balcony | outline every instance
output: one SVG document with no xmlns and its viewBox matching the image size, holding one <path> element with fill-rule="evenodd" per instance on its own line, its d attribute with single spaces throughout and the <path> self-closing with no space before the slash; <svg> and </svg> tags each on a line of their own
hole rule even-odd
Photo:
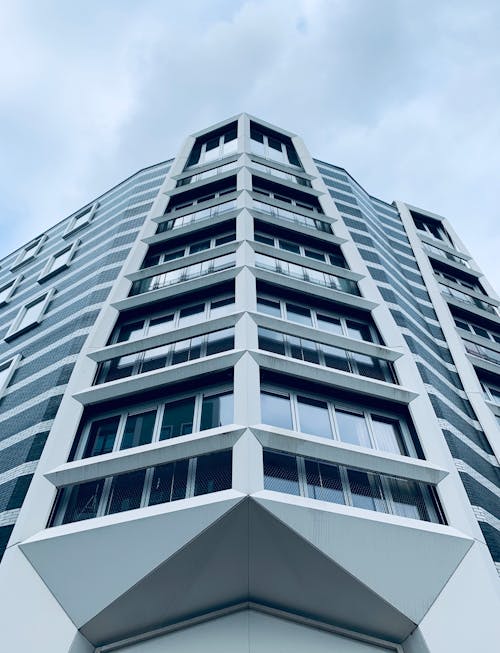
<svg viewBox="0 0 500 653">
<path fill-rule="evenodd" d="M 236 262 L 234 253 L 211 259 L 185 267 L 176 269 L 139 280 L 133 282 L 129 297 L 131 297 L 163 288 L 234 267 Z"/>
</svg>

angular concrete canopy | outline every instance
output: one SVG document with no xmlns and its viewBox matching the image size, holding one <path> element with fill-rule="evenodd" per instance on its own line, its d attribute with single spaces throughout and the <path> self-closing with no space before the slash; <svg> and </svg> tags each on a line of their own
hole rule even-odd
<svg viewBox="0 0 500 653">
<path fill-rule="evenodd" d="M 312 508 L 267 491 L 246 499 L 229 490 L 225 499 L 183 509 L 170 510 L 116 523 L 110 523 L 50 537 L 50 531 L 23 544 L 22 550 L 85 637 L 95 645 L 101 645 L 242 602 L 252 601 L 395 642 L 403 642 L 426 612 L 470 546 L 470 541 L 450 529 L 424 524 L 393 523 L 363 511 L 343 512 L 322 504 Z"/>
<path fill-rule="evenodd" d="M 358 579 L 416 623 L 420 622 L 472 545 L 473 541 L 453 528 L 411 519 L 398 520 L 401 524 L 375 513 L 333 505 L 323 508 L 324 503 L 312 508 L 282 500 L 279 494 L 262 492 L 263 497 L 255 499 L 267 510 Z M 263 498 L 271 494 L 274 498 Z"/>
<path fill-rule="evenodd" d="M 195 499 L 198 503 L 204 498 L 202 505 L 194 505 L 187 509 L 177 502 L 162 505 L 143 511 L 137 511 L 140 516 L 123 520 L 124 514 L 111 516 L 95 522 L 94 528 L 84 522 L 56 529 L 49 529 L 21 544 L 20 548 L 72 620 L 79 627 L 93 617 L 150 573 L 233 507 L 242 499 L 236 491 L 226 491 L 223 498 L 214 494 Z"/>
<path fill-rule="evenodd" d="M 248 600 L 307 616 L 357 631 L 400 642 L 415 628 L 415 624 L 358 580 L 289 528 L 249 497 L 238 504 L 176 554 L 166 561 L 82 627 L 81 632 L 95 644 L 104 644 L 155 628 Z"/>
</svg>

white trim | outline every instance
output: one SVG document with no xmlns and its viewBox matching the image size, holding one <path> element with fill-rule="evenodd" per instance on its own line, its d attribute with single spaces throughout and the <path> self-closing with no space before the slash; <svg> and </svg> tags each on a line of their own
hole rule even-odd
<svg viewBox="0 0 500 653">
<path fill-rule="evenodd" d="M 6 375 L 3 381 L 0 381 L 0 400 L 4 395 L 4 393 L 7 388 L 18 365 L 22 355 L 18 354 L 10 359 L 0 363 L 0 373 L 6 369 L 8 370 Z"/>
<path fill-rule="evenodd" d="M 23 275 L 19 275 L 8 282 L 1 285 L 0 288 L 0 293 L 9 288 L 11 288 L 7 294 L 4 299 L 0 299 L 0 306 L 3 306 L 8 303 L 15 292 L 18 286 L 21 282 L 23 278 Z"/>
<path fill-rule="evenodd" d="M 25 263 L 32 260 L 36 258 L 40 251 L 43 245 L 46 241 L 48 237 L 45 233 L 37 238 L 34 239 L 22 248 L 19 254 L 12 265 L 11 264 L 10 270 L 13 271 Z M 25 255 L 31 250 L 33 250 L 31 254 L 28 256 Z"/>
<path fill-rule="evenodd" d="M 86 226 L 94 219 L 96 211 L 100 204 L 97 200 L 91 205 L 85 207 L 73 215 L 70 219 L 67 228 L 61 237 L 65 238 L 77 231 Z M 78 223 L 83 217 L 87 216 L 85 221 L 78 224 Z"/>
<path fill-rule="evenodd" d="M 79 239 L 74 241 L 74 242 L 57 251 L 47 259 L 47 261 L 37 280 L 39 284 L 62 270 L 68 267 L 74 256 L 77 248 L 80 243 Z M 67 260 L 57 267 L 53 268 L 54 263 L 56 259 L 67 252 L 69 252 L 68 255 Z"/>
<path fill-rule="evenodd" d="M 56 291 L 54 287 L 36 296 L 26 303 L 19 311 L 4 337 L 4 340 L 8 341 L 18 336 L 42 321 L 43 317 L 52 298 Z M 27 310 L 40 302 L 41 305 L 39 313 L 36 319 L 20 328 L 19 327 L 23 320 Z"/>
</svg>

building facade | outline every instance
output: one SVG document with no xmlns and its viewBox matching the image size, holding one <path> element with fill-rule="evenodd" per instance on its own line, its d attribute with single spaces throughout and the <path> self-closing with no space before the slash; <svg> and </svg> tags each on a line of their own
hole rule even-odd
<svg viewBox="0 0 500 653">
<path fill-rule="evenodd" d="M 500 567 L 500 302 L 449 223 L 437 214 L 399 202 L 389 204 L 367 194 L 344 169 L 313 159 L 299 137 L 243 113 L 189 137 L 175 159 L 143 169 L 0 262 L 0 633 L 6 650 L 60 653 L 198 651 L 328 651 L 346 653 L 439 653 L 495 649 L 500 639 L 498 571 Z"/>
</svg>

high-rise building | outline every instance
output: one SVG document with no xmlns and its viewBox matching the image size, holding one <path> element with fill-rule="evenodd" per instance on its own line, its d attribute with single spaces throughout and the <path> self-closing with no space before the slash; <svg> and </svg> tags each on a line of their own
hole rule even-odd
<svg viewBox="0 0 500 653">
<path fill-rule="evenodd" d="M 18 653 L 300 652 L 331 653 L 459 653 L 496 650 L 499 640 L 500 496 L 500 302 L 449 223 L 434 213 L 399 202 L 389 204 L 370 195 L 342 168 L 312 158 L 299 137 L 244 113 L 188 137 L 176 158 L 140 171 L 0 261 L 0 615 L 0 648 Z"/>
</svg>

